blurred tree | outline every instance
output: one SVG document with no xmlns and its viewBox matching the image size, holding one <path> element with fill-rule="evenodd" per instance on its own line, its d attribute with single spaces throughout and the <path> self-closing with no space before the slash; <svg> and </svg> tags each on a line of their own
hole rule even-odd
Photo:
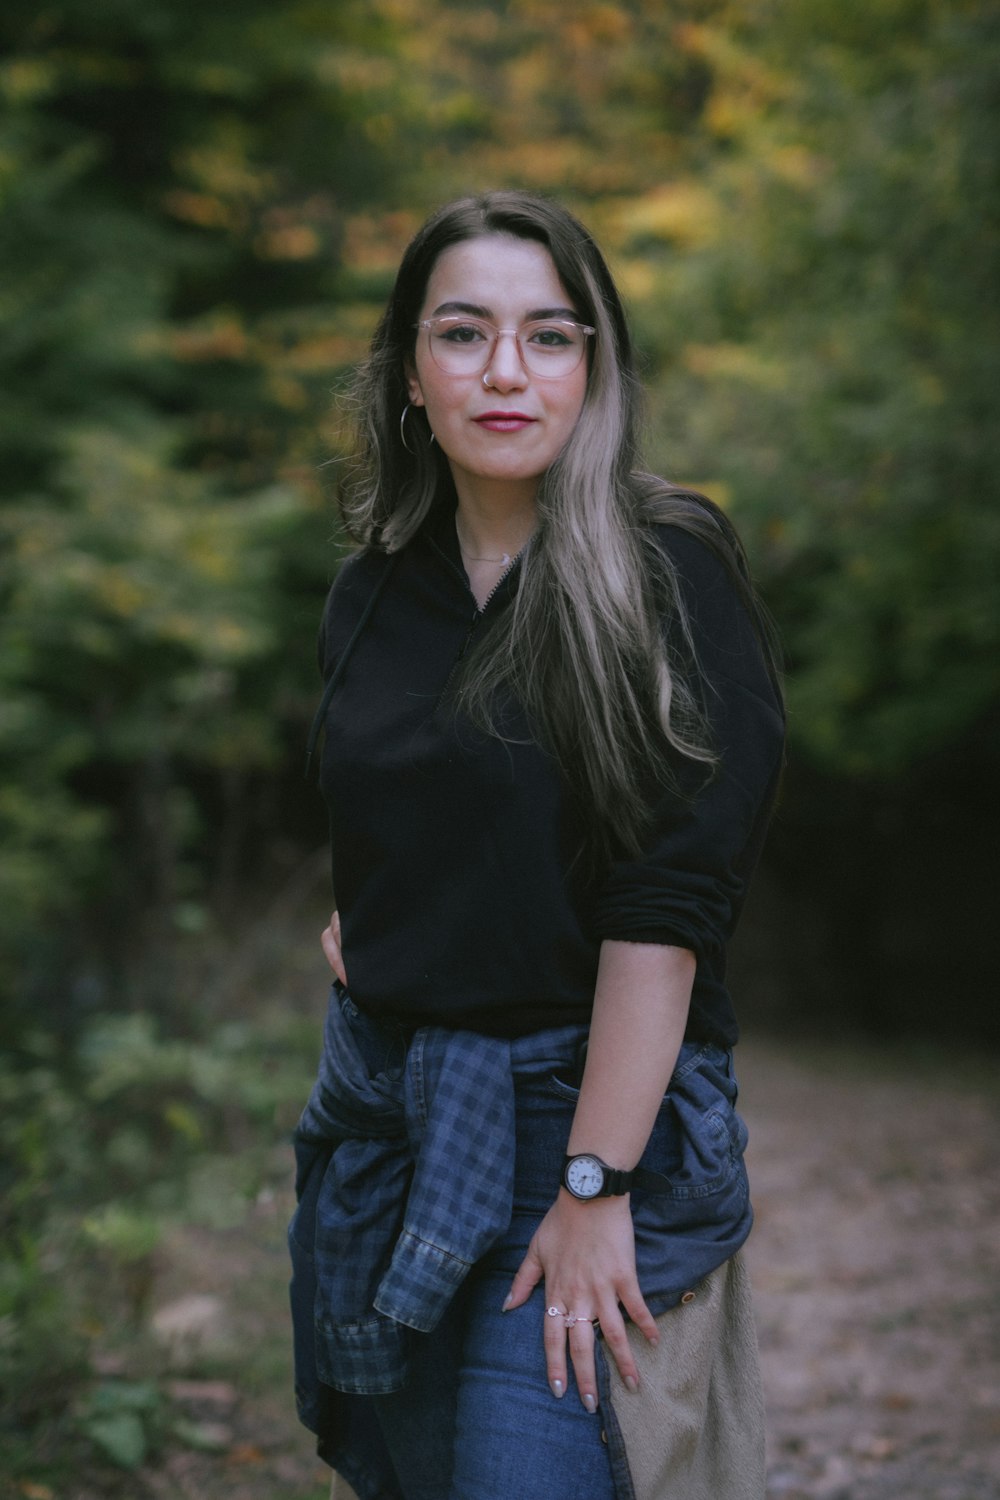
<svg viewBox="0 0 1000 1500">
<path fill-rule="evenodd" d="M 1000 424 L 1000 20 L 993 4 L 898 1 L 876 5 L 799 2 L 791 7 L 759 3 L 732 7 L 726 30 L 691 29 L 685 43 L 710 59 L 714 83 L 705 118 L 717 142 L 710 174 L 712 239 L 672 265 L 650 300 L 656 326 L 674 328 L 673 345 L 660 348 L 656 409 L 674 464 L 721 485 L 750 535 L 790 649 L 792 722 L 797 750 L 835 774 L 895 776 L 961 739 L 997 700 L 1000 687 L 1000 516 L 996 439 Z"/>
<path fill-rule="evenodd" d="M 698 127 L 711 80 L 707 59 L 675 43 L 682 26 L 722 13 L 725 0 L 676 0 L 667 10 L 656 0 L 582 0 L 570 10 L 559 0 L 441 0 L 429 7 L 412 0 L 397 5 L 396 14 L 407 18 L 400 42 L 401 80 L 412 115 L 411 144 L 421 155 L 416 194 L 433 201 L 488 187 L 516 186 L 551 193 L 586 208 L 592 224 L 604 219 L 605 205 L 643 193 L 651 183 L 676 172 Z"/>
<path fill-rule="evenodd" d="M 372 125 L 390 94 L 377 60 L 390 42 L 385 20 L 359 0 L 329 6 L 212 0 L 51 0 L 41 5 L 11 0 L 0 17 L 0 375 L 6 397 L 0 412 L 0 849 L 0 946 L 7 957 L 0 982 L 20 973 L 23 998 L 62 970 L 63 946 L 96 929 L 122 936 L 150 913 L 190 920 L 199 888 L 187 855 L 235 869 L 243 855 L 249 778 L 276 758 L 288 720 L 300 721 L 313 687 L 307 641 L 332 561 L 322 545 L 332 528 L 316 477 L 336 435 L 324 420 L 334 373 L 358 353 L 369 312 L 343 278 L 345 227 L 351 212 L 395 196 L 394 170 Z M 207 775 L 215 801 L 212 843 L 195 807 Z M 368 60 L 354 75 L 344 63 L 353 53 Z"/>
<path fill-rule="evenodd" d="M 1000 500 L 997 458 L 1000 398 L 1000 12 L 987 0 L 885 0 L 879 4 L 754 1 L 729 7 L 721 25 L 688 27 L 681 41 L 704 58 L 713 82 L 704 117 L 711 148 L 697 182 L 680 182 L 646 201 L 662 211 L 660 266 L 641 318 L 651 362 L 659 462 L 707 486 L 733 506 L 788 645 L 792 772 L 769 858 L 784 878 L 768 985 L 788 995 L 786 1015 L 807 1011 L 891 1031 L 940 1024 L 942 998 L 961 990 L 966 1028 L 997 1038 L 988 935 L 994 925 L 990 847 L 997 834 L 994 795 L 1000 723 Z M 687 195 L 709 233 L 687 245 L 676 227 Z M 623 248 L 653 253 L 634 227 Z"/>
</svg>

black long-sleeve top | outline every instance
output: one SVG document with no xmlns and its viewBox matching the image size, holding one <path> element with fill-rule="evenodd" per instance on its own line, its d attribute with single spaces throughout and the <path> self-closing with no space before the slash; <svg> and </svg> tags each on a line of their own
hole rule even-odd
<svg viewBox="0 0 1000 1500">
<path fill-rule="evenodd" d="M 435 1023 L 509 1036 L 590 1018 L 600 944 L 605 939 L 672 944 L 693 950 L 698 960 L 686 1037 L 732 1045 L 739 1031 L 725 980 L 725 946 L 734 931 L 773 805 L 783 755 L 783 717 L 756 635 L 724 565 L 707 546 L 675 526 L 657 528 L 677 570 L 695 639 L 718 766 L 713 776 L 697 762 L 680 763 L 681 790 L 661 793 L 654 828 L 643 855 L 601 867 L 592 856 L 585 814 L 515 705 L 505 710 L 503 741 L 458 718 L 449 686 L 475 632 L 492 628 L 516 595 L 519 566 L 508 572 L 481 612 L 469 588 L 450 515 L 423 529 L 397 556 L 374 609 L 351 647 L 327 711 L 321 783 L 330 813 L 334 889 L 342 923 L 343 953 L 352 996 L 363 1012 L 416 1025 Z M 323 674 L 333 672 L 390 560 L 371 549 L 345 561 L 330 592 L 319 638 Z"/>
</svg>

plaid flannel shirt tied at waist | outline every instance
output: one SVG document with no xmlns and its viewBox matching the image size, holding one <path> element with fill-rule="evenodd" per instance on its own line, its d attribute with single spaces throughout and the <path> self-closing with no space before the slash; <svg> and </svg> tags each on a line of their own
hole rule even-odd
<svg viewBox="0 0 1000 1500">
<path fill-rule="evenodd" d="M 407 1040 L 361 1015 L 339 984 L 333 986 L 318 1077 L 295 1134 L 300 1212 L 314 1212 L 316 1374 L 321 1382 L 343 1392 L 378 1394 L 402 1388 L 406 1378 L 408 1330 L 432 1331 L 465 1276 L 507 1228 L 511 1220 L 515 1150 L 515 1075 L 542 1075 L 572 1066 L 587 1028 L 567 1025 L 508 1040 L 434 1026 L 420 1028 Z"/>
</svg>

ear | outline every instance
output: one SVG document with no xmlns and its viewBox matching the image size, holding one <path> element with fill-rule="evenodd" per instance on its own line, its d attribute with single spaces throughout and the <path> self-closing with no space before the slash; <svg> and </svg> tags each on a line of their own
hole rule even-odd
<svg viewBox="0 0 1000 1500">
<path fill-rule="evenodd" d="M 406 376 L 409 401 L 413 406 L 422 407 L 425 403 L 415 365 L 412 360 L 407 359 L 404 367 Z"/>
</svg>

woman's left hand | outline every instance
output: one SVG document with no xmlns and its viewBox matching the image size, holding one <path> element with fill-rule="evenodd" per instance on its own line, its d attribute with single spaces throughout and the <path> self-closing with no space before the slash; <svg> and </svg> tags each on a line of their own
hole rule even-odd
<svg viewBox="0 0 1000 1500">
<path fill-rule="evenodd" d="M 638 1373 L 627 1338 L 621 1306 L 652 1343 L 658 1342 L 656 1323 L 641 1294 L 636 1273 L 634 1234 L 628 1196 L 612 1197 L 580 1202 L 563 1189 L 539 1226 L 513 1282 L 504 1310 L 509 1311 L 525 1303 L 534 1287 L 544 1278 L 546 1309 L 558 1309 L 558 1315 L 545 1314 L 543 1331 L 549 1384 L 555 1396 L 561 1397 L 567 1389 L 567 1346 L 581 1400 L 588 1411 L 596 1411 L 598 1399 L 594 1349 L 597 1321 L 627 1389 L 638 1389 Z"/>
</svg>

